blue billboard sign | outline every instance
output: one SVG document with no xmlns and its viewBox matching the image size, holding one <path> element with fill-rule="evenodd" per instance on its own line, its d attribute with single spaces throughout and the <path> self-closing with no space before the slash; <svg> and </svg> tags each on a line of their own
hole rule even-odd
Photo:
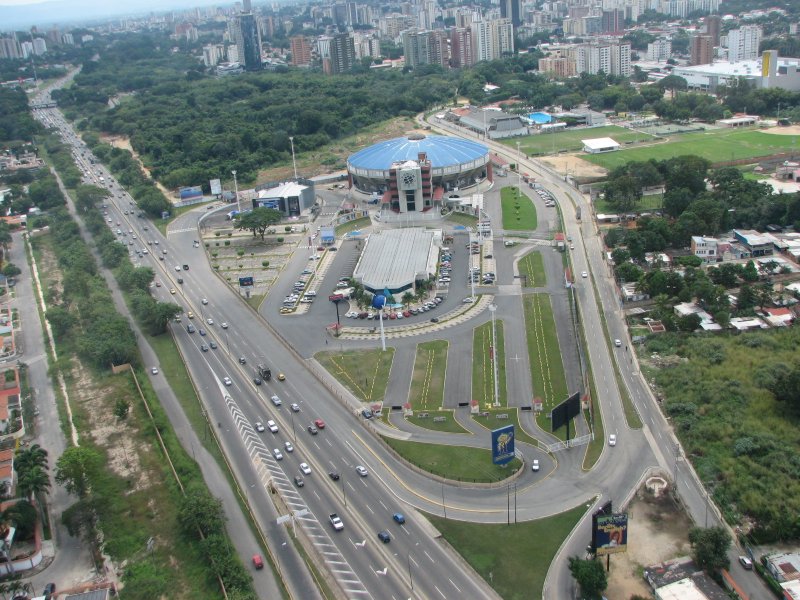
<svg viewBox="0 0 800 600">
<path fill-rule="evenodd" d="M 250 277 L 240 277 L 239 279 L 239 283 L 240 287 L 252 287 L 254 284 L 254 279 L 251 275 Z"/>
<path fill-rule="evenodd" d="M 627 513 L 618 513 L 620 514 L 602 515 L 595 516 L 595 530 L 594 534 L 595 554 L 599 556 L 620 552 L 625 552 L 627 549 L 628 517 Z"/>
<path fill-rule="evenodd" d="M 179 197 L 182 201 L 195 199 L 202 198 L 203 194 L 201 186 L 192 186 L 190 187 L 183 187 L 179 188 Z"/>
<path fill-rule="evenodd" d="M 513 424 L 492 430 L 491 434 L 492 446 L 492 459 L 494 464 L 502 465 L 507 463 L 515 457 L 515 426 Z"/>
</svg>

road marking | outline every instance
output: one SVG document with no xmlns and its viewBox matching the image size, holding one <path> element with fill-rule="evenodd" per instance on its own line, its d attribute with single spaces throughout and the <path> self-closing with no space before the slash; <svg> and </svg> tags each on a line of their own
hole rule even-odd
<svg viewBox="0 0 800 600">
<path fill-rule="evenodd" d="M 461 591 L 452 580 L 448 578 L 448 580 L 459 593 L 461 593 Z"/>
<path fill-rule="evenodd" d="M 423 551 L 426 556 L 428 557 L 431 562 L 435 564 L 435 560 L 426 552 L 428 551 Z"/>
<path fill-rule="evenodd" d="M 435 585 L 434 586 L 434 587 L 441 596 L 446 599 L 447 598 L 443 592 Z"/>
<path fill-rule="evenodd" d="M 388 511 L 389 510 L 387 506 L 380 500 L 379 501 L 380 503 L 383 508 Z"/>
</svg>

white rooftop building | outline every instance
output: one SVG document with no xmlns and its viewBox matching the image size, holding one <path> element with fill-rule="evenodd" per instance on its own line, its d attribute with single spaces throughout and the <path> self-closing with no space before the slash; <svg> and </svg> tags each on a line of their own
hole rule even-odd
<svg viewBox="0 0 800 600">
<path fill-rule="evenodd" d="M 753 84 L 757 88 L 779 88 L 791 91 L 800 91 L 800 58 L 779 57 L 777 51 L 769 50 L 764 52 L 760 58 L 752 60 L 742 60 L 738 62 L 717 62 L 713 64 L 682 67 L 674 67 L 672 74 L 686 79 L 689 89 L 714 92 L 719 86 L 731 84 L 740 77 Z"/>
</svg>

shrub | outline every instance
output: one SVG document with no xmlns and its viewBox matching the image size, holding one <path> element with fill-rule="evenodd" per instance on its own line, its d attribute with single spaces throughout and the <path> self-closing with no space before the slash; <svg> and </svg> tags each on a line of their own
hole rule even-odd
<svg viewBox="0 0 800 600">
<path fill-rule="evenodd" d="M 283 243 L 284 241 L 284 237 L 278 237 L 276 238 L 278 243 Z"/>
<path fill-rule="evenodd" d="M 215 237 L 219 237 L 220 236 L 220 232 L 215 232 Z"/>
<path fill-rule="evenodd" d="M 245 254 L 245 251 L 242 249 L 238 249 L 240 250 L 237 250 L 237 254 L 240 258 L 241 257 Z"/>
<path fill-rule="evenodd" d="M 269 267 L 270 262 L 268 261 L 262 261 L 261 263 L 262 267 Z"/>
<path fill-rule="evenodd" d="M 225 240 L 224 242 L 224 246 L 230 246 L 230 240 Z"/>
<path fill-rule="evenodd" d="M 289 232 L 291 231 L 291 226 L 285 226 L 284 231 L 288 233 Z"/>
</svg>

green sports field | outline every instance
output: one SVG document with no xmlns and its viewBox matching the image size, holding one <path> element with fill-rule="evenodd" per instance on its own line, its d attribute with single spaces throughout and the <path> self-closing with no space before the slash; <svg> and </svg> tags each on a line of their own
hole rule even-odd
<svg viewBox="0 0 800 600">
<path fill-rule="evenodd" d="M 648 134 L 616 126 L 607 126 L 603 127 L 574 129 L 551 134 L 540 134 L 503 140 L 504 144 L 515 149 L 518 141 L 520 145 L 520 151 L 528 155 L 554 154 L 560 151 L 567 151 L 571 152 L 582 150 L 581 139 L 587 139 L 607 137 L 611 137 L 620 144 L 637 141 L 646 141 L 654 138 Z"/>
<path fill-rule="evenodd" d="M 646 161 L 652 158 L 662 160 L 684 155 L 693 154 L 707 159 L 714 163 L 749 158 L 756 158 L 793 150 L 797 136 L 771 134 L 752 130 L 721 129 L 712 131 L 696 132 L 673 136 L 669 141 L 603 154 L 582 156 L 583 159 L 609 170 L 631 161 Z"/>
</svg>

